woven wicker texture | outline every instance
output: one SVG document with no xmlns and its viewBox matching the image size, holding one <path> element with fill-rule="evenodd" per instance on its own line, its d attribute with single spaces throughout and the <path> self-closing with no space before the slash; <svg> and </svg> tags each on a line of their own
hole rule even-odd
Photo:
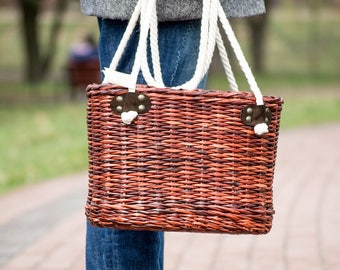
<svg viewBox="0 0 340 270">
<path fill-rule="evenodd" d="M 90 85 L 87 90 L 88 100 L 89 186 L 86 208 L 87 219 L 95 226 L 135 230 L 147 230 L 180 231 L 259 234 L 266 233 L 271 229 L 273 216 L 272 187 L 277 146 L 282 99 L 273 97 L 264 97 L 265 104 L 272 111 L 272 120 L 269 126 L 269 132 L 261 137 L 254 134 L 253 128 L 242 123 L 240 117 L 241 110 L 247 105 L 255 104 L 254 94 L 207 90 L 187 90 L 159 89 L 138 84 L 137 92 L 146 94 L 151 100 L 152 106 L 148 113 L 139 116 L 131 126 L 123 124 L 119 115 L 113 113 L 110 107 L 111 100 L 119 94 L 126 93 L 126 89 L 113 85 Z"/>
</svg>

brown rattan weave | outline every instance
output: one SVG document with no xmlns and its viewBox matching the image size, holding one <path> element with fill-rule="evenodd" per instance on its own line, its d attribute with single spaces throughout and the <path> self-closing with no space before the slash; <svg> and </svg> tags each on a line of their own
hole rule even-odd
<svg viewBox="0 0 340 270">
<path fill-rule="evenodd" d="M 273 97 L 264 97 L 265 104 L 273 112 L 268 134 L 261 136 L 255 135 L 252 127 L 244 125 L 240 118 L 240 111 L 247 105 L 256 104 L 252 93 L 205 90 L 174 90 L 169 88 L 161 89 L 139 85 L 136 91 L 147 95 L 151 100 L 152 104 L 149 112 L 138 117 L 132 125 L 122 123 L 120 116 L 111 111 L 110 102 L 116 95 L 128 92 L 124 87 L 109 85 L 89 85 L 87 89 L 88 102 L 89 185 L 86 213 L 88 219 L 94 226 L 136 230 L 149 230 L 178 231 L 261 234 L 270 231 L 273 216 L 272 187 L 277 146 L 282 99 Z"/>
</svg>

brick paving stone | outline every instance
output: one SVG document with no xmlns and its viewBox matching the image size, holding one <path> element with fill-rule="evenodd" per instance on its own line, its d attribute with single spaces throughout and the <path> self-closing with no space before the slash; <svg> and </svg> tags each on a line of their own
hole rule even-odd
<svg viewBox="0 0 340 270">
<path fill-rule="evenodd" d="M 213 234 L 194 234 L 190 236 L 190 241 L 187 245 L 177 269 L 181 270 L 190 269 L 210 269 L 214 264 L 215 258 L 216 260 L 216 255 L 218 244 L 219 235 Z"/>
<path fill-rule="evenodd" d="M 185 251 L 187 250 L 190 245 L 192 240 L 193 234 L 189 233 L 174 233 L 170 232 L 165 234 L 165 245 L 166 255 L 164 259 L 164 265 L 166 265 L 168 270 L 169 269 L 177 269 L 180 264 L 181 264 L 183 256 L 185 255 Z"/>
<path fill-rule="evenodd" d="M 84 215 L 83 211 L 86 195 L 86 182 L 85 173 L 62 178 L 47 184 L 35 185 L 21 191 L 18 191 L 17 196 L 22 202 L 33 200 L 32 194 L 36 195 L 36 198 L 39 203 L 27 203 L 32 207 L 27 207 L 26 211 L 22 211 L 21 204 L 17 204 L 20 210 L 9 208 L 18 214 L 7 222 L 0 225 L 0 268 L 17 269 L 29 270 L 32 264 L 32 269 L 36 269 L 35 264 L 39 258 L 47 258 L 45 255 L 47 251 L 53 252 L 55 248 L 53 238 L 63 239 L 60 234 L 62 227 L 67 234 L 70 229 L 70 223 L 63 227 L 62 225 L 64 221 L 78 213 L 82 215 L 82 219 L 84 224 Z M 3 202 L 7 203 L 13 200 L 13 194 L 0 198 L 0 204 L 2 208 Z M 40 249 L 34 249 L 36 246 L 45 237 L 50 237 L 49 241 L 44 242 Z M 45 195 L 38 197 L 39 192 L 43 193 L 50 193 L 52 199 Z M 60 231 L 57 233 L 53 232 L 56 227 Z M 26 256 L 27 250 L 34 250 Z M 55 190 L 59 196 L 53 196 Z M 77 234 L 81 231 L 79 229 L 73 233 Z M 78 220 L 76 225 L 80 226 Z M 24 259 L 20 256 L 26 257 Z M 32 193 L 26 191 L 32 191 Z"/>
<path fill-rule="evenodd" d="M 37 184 L 32 185 L 24 188 L 21 188 L 1 198 L 0 199 L 0 225 L 8 222 L 12 219 L 19 216 L 21 214 L 45 204 L 46 204 L 66 194 L 74 191 L 84 187 L 84 182 L 86 184 L 87 174 L 83 172 L 75 175 L 61 177 L 56 179 L 56 181 L 47 181 Z M 8 211 L 9 208 L 12 211 Z"/>
<path fill-rule="evenodd" d="M 237 235 L 220 235 L 220 241 L 219 246 L 218 255 L 214 263 L 213 268 L 197 268 L 200 269 L 211 269 L 215 270 L 236 269 L 247 269 L 248 265 L 249 257 L 249 253 L 252 241 L 253 241 L 253 236 Z"/>
<path fill-rule="evenodd" d="M 85 235 L 84 214 L 80 213 L 66 219 L 52 227 L 48 233 L 43 237 L 39 239 L 11 260 L 0 269 L 6 270 L 23 269 L 27 270 L 62 269 L 74 269 L 72 265 L 80 265 L 84 266 L 85 240 Z"/>
<path fill-rule="evenodd" d="M 340 135 L 340 122 L 326 125 L 281 132 L 278 153 L 277 165 L 274 182 L 274 205 L 276 212 L 271 233 L 262 236 L 183 233 L 166 233 L 165 254 L 165 270 L 305 270 L 340 270 L 340 234 L 338 233 L 340 225 L 340 213 L 338 209 L 340 204 L 340 169 L 340 150 L 337 143 Z M 76 270 L 85 269 L 84 257 L 85 233 L 85 220 L 82 200 L 76 197 L 84 197 L 87 183 L 86 172 L 76 176 L 72 176 L 26 188 L 0 198 L 0 212 L 5 214 L 0 216 L 0 269 L 8 270 Z M 47 218 L 39 218 L 39 214 L 48 216 L 47 210 L 51 207 L 50 214 L 63 209 L 57 202 L 61 198 L 68 200 L 69 214 L 58 216 L 53 223 L 49 223 Z M 45 220 L 47 224 L 26 229 L 24 225 Z M 31 218 L 23 222 L 19 217 L 29 213 Z M 9 236 L 6 232 L 13 232 L 14 227 L 18 236 Z M 27 242 L 22 242 L 22 236 L 29 233 Z M 5 240 L 12 245 L 1 245 Z M 28 203 L 26 204 L 19 203 L 19 199 Z"/>
</svg>

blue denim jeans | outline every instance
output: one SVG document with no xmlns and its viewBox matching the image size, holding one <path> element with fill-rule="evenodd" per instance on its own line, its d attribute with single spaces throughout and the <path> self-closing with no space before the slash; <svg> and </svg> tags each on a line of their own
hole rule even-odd
<svg viewBox="0 0 340 270">
<path fill-rule="evenodd" d="M 86 249 L 86 266 L 87 270 L 159 270 L 163 269 L 164 232 L 130 231 L 94 227 L 88 223 L 87 226 Z M 191 20 L 193 21 L 169 22 L 163 22 L 159 24 L 159 46 L 162 72 L 164 84 L 170 87 L 182 84 L 189 80 L 193 75 L 195 70 L 199 44 L 200 34 L 200 20 Z M 127 21 L 123 21 L 104 19 L 98 19 L 100 32 L 99 43 L 99 53 L 101 68 L 108 67 L 116 50 L 127 25 Z M 135 30 L 130 40 L 124 53 L 117 69 L 123 72 L 130 73 L 134 62 L 134 56 L 138 40 L 138 30 Z M 145 83 L 141 73 L 139 74 L 138 83 Z M 205 85 L 206 78 L 204 78 L 198 87 L 202 89 Z"/>
</svg>

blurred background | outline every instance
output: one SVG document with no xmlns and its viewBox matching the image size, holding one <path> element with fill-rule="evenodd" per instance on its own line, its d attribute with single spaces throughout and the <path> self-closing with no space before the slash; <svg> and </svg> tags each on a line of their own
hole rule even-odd
<svg viewBox="0 0 340 270">
<path fill-rule="evenodd" d="M 87 83 L 97 82 L 99 72 L 95 49 L 98 35 L 96 18 L 83 16 L 80 11 L 79 2 L 75 0 L 0 0 L 0 196 L 18 187 L 59 176 L 85 170 L 87 165 L 86 110 L 85 88 Z M 340 120 L 340 15 L 340 0 L 273 0 L 267 1 L 267 14 L 244 19 L 233 19 L 232 23 L 237 36 L 263 91 L 267 95 L 281 96 L 286 100 L 282 117 L 282 130 Z M 228 85 L 217 57 L 215 57 L 210 73 L 208 87 L 216 89 L 228 89 Z M 247 86 L 240 71 L 235 69 L 241 88 L 247 91 Z"/>
</svg>

